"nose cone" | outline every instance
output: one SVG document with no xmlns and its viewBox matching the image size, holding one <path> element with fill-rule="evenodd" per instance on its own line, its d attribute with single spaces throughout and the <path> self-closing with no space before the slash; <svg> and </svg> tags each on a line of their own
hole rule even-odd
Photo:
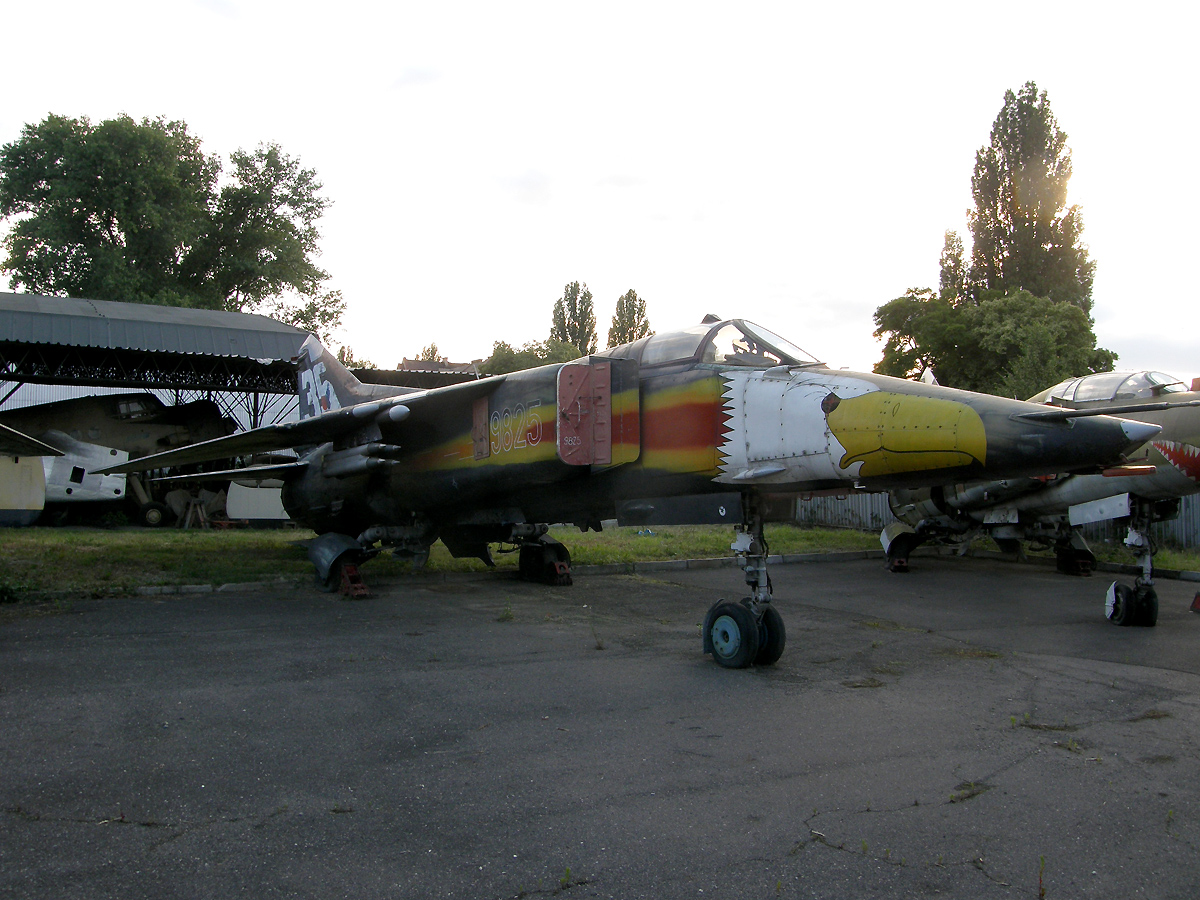
<svg viewBox="0 0 1200 900">
<path fill-rule="evenodd" d="M 1124 419 L 1119 419 L 1122 429 L 1131 442 L 1130 450 L 1144 443 L 1159 433 L 1162 429 L 1160 425 Z"/>
<path fill-rule="evenodd" d="M 1019 414 L 1010 417 L 1007 423 L 995 422 L 996 439 L 989 444 L 999 451 L 995 463 L 1001 466 L 1022 468 L 1030 475 L 1085 471 L 1119 463 L 1125 455 L 1147 441 L 1161 430 L 1157 425 L 1104 415 L 1091 416 L 1047 415 L 1044 406 L 1039 413 L 1031 415 Z"/>
</svg>

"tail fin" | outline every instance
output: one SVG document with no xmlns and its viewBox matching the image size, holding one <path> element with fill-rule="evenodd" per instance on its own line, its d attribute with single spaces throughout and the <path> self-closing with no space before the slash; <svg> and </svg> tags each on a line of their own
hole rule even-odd
<svg viewBox="0 0 1200 900">
<path fill-rule="evenodd" d="M 300 419 L 305 419 L 358 403 L 365 399 L 363 385 L 311 334 L 302 345 L 300 354 L 296 361 L 297 371 Z"/>
</svg>

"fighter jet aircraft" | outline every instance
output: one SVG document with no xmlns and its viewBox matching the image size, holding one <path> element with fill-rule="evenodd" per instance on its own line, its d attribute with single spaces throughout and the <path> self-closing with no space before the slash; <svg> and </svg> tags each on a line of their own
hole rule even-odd
<svg viewBox="0 0 1200 900">
<path fill-rule="evenodd" d="M 1168 374 L 1146 371 L 1101 373 L 1065 380 L 1029 400 L 1051 408 L 1046 414 L 1084 417 L 1098 413 L 1115 414 L 1161 426 L 1162 432 L 1129 457 L 1129 464 L 1097 474 L 1075 474 L 942 484 L 929 488 L 891 490 L 890 506 L 899 521 L 885 529 L 882 539 L 893 570 L 906 569 L 908 553 L 925 540 L 960 546 L 984 532 L 1004 549 L 1017 553 L 1024 542 L 1055 549 L 1060 572 L 1088 575 L 1096 562 L 1082 535 L 1081 527 L 1088 523 L 1129 517 L 1129 531 L 1124 543 L 1133 551 L 1142 570 L 1133 587 L 1113 581 L 1106 596 L 1106 616 L 1117 625 L 1155 625 L 1159 606 L 1153 586 L 1153 546 L 1149 525 L 1178 516 L 1180 498 L 1200 492 L 1200 395 Z"/>
<path fill-rule="evenodd" d="M 87 396 L 43 403 L 0 412 L 0 454 L 43 459 L 27 461 L 44 469 L 43 475 L 34 479 L 42 484 L 35 511 L 40 512 L 43 506 L 61 511 L 77 504 L 111 504 L 125 501 L 128 490 L 139 521 L 152 527 L 164 523 L 167 507 L 150 495 L 137 477 L 99 474 L 100 467 L 171 447 L 230 434 L 235 428 L 233 420 L 223 415 L 215 402 L 204 399 L 169 407 L 148 391 Z M 29 524 L 31 520 L 14 518 L 14 524 Z M 25 500 L 25 505 L 33 510 L 35 504 Z M 6 505 L 0 493 L 0 510 Z"/>
<path fill-rule="evenodd" d="M 439 537 L 454 555 L 489 559 L 489 544 L 516 544 L 523 576 L 568 582 L 570 553 L 547 535 L 547 523 L 572 523 L 586 531 L 614 518 L 621 524 L 734 523 L 734 544 L 751 594 L 741 602 L 719 601 L 706 614 L 703 648 L 725 667 L 773 664 L 785 648 L 784 622 L 772 606 L 763 523 L 764 497 L 854 484 L 869 489 L 928 486 L 954 480 L 1035 476 L 1115 465 L 1159 430 L 1158 426 L 1112 418 L 1046 418 L 1041 406 L 895 379 L 831 369 L 788 341 L 748 321 L 708 318 L 696 327 L 654 335 L 582 359 L 427 391 L 360 384 L 313 337 L 304 344 L 298 363 L 301 421 L 265 427 L 141 459 L 104 471 L 126 471 L 290 448 L 300 453 L 296 461 L 238 471 L 236 475 L 284 478 L 283 501 L 291 516 L 320 534 L 308 550 L 320 580 L 332 589 L 346 563 L 357 563 L 388 545 L 420 562 Z"/>
</svg>

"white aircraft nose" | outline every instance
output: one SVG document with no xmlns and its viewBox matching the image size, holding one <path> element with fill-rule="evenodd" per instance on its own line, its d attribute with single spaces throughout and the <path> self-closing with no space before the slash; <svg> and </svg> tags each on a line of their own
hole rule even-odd
<svg viewBox="0 0 1200 900">
<path fill-rule="evenodd" d="M 1161 431 L 1161 426 L 1154 424 L 1139 422 L 1130 420 L 1122 419 L 1121 424 L 1122 429 L 1131 442 L 1138 443 L 1143 443 L 1157 434 Z"/>
</svg>

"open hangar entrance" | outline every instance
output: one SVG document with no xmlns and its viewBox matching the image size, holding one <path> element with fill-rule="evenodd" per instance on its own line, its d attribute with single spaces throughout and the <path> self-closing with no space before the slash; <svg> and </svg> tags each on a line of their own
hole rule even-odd
<svg viewBox="0 0 1200 900">
<path fill-rule="evenodd" d="M 294 418 L 296 401 L 293 360 L 309 333 L 261 315 L 0 292 L 0 420 L 19 431 L 53 435 L 47 442 L 67 458 L 44 457 L 46 474 L 64 483 L 62 500 L 121 497 L 127 488 L 86 474 L 91 455 L 114 454 L 114 434 L 122 423 L 155 421 L 158 430 L 141 429 L 161 441 L 187 442 L 190 412 L 199 408 L 214 411 L 206 418 L 225 421 L 225 432 Z M 4 448 L 6 463 L 12 470 L 5 479 L 20 496 L 0 498 L 13 519 L 13 506 L 29 505 L 39 486 L 18 487 L 30 478 L 13 448 Z M 144 485 L 128 483 L 140 510 L 153 501 Z M 29 509 L 15 511 L 15 524 L 27 524 Z M 48 495 L 44 484 L 38 512 Z"/>
<path fill-rule="evenodd" d="M 0 412 L 41 402 L 98 393 L 95 389 L 152 391 L 175 404 L 206 397 L 219 403 L 225 412 L 249 427 L 287 418 L 289 401 L 294 407 L 295 381 L 291 363 L 308 333 L 260 315 L 150 305 L 6 293 L 0 293 Z M 37 389 L 52 385 L 53 391 Z"/>
<path fill-rule="evenodd" d="M 0 524 L 27 524 L 41 512 L 45 496 L 42 469 L 57 470 L 75 496 L 85 495 L 85 481 L 99 481 L 103 476 L 89 476 L 78 458 L 33 466 L 38 447 L 13 434 L 3 422 L 29 423 L 42 432 L 48 424 L 36 409 L 86 398 L 112 397 L 109 417 L 134 416 L 158 410 L 163 418 L 187 419 L 189 405 L 210 404 L 238 430 L 298 419 L 294 360 L 309 333 L 262 315 L 0 292 L 0 467 L 0 487 L 8 485 L 10 497 L 0 489 Z M 406 361 L 398 370 L 354 369 L 361 381 L 428 389 L 480 377 L 475 367 Z M 94 425 L 76 421 L 57 441 L 103 446 L 103 440 Z M 125 481 L 118 486 L 96 484 L 96 494 L 125 492 Z M 33 501 L 19 499 L 36 496 L 36 511 L 26 507 Z M 90 452 L 75 445 L 76 455 Z M 135 492 L 141 483 L 128 485 Z"/>
</svg>

